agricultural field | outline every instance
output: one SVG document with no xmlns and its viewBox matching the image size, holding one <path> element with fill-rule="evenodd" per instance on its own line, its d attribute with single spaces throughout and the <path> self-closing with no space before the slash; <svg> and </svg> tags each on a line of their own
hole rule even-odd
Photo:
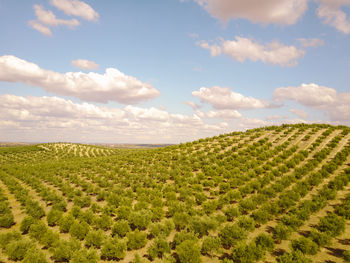
<svg viewBox="0 0 350 263">
<path fill-rule="evenodd" d="M 298 124 L 267 127 L 227 134 L 183 144 L 151 149 L 118 149 L 89 145 L 66 143 L 53 143 L 0 148 L 0 262 L 152 262 L 343 262 L 350 261 L 350 128 L 345 126 L 315 125 Z"/>
</svg>

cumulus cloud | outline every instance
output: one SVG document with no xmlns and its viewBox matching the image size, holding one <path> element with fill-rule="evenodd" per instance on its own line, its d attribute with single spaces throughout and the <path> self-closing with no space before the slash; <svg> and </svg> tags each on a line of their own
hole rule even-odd
<svg viewBox="0 0 350 263">
<path fill-rule="evenodd" d="M 319 18 L 323 19 L 324 23 L 334 27 L 335 28 L 339 31 L 345 34 L 350 34 L 350 21 L 346 14 L 341 8 L 344 6 L 350 6 L 350 1 L 348 0 L 319 0 L 320 4 L 319 8 L 317 10 L 317 14 Z"/>
<path fill-rule="evenodd" d="M 72 60 L 72 65 L 75 67 L 86 70 L 91 70 L 98 69 L 99 65 L 92 61 L 82 59 Z"/>
<path fill-rule="evenodd" d="M 294 114 L 301 118 L 306 119 L 308 115 L 307 115 L 306 111 L 299 109 L 290 109 L 289 111 Z"/>
<path fill-rule="evenodd" d="M 66 26 L 73 28 L 81 24 L 80 23 L 77 19 L 65 20 L 56 18 L 55 14 L 52 11 L 46 10 L 40 5 L 34 5 L 34 8 L 37 19 L 29 21 L 29 25 L 33 28 L 45 35 L 52 35 L 52 33 L 49 27 L 52 26 L 56 27 L 61 25 Z"/>
<path fill-rule="evenodd" d="M 264 63 L 283 66 L 293 66 L 297 65 L 299 59 L 305 55 L 305 51 L 297 48 L 294 46 L 288 46 L 276 41 L 266 44 L 262 44 L 250 39 L 241 37 L 236 37 L 235 40 L 224 40 L 222 39 L 220 44 L 213 43 L 212 45 L 205 41 L 198 42 L 198 45 L 203 48 L 210 50 L 211 56 L 216 56 L 224 54 L 240 62 L 244 62 L 246 60 L 250 60 L 255 62 L 260 60 Z"/>
<path fill-rule="evenodd" d="M 350 120 L 350 92 L 344 93 L 338 93 L 335 89 L 319 85 L 314 83 L 308 84 L 302 84 L 298 87 L 284 87 L 278 88 L 274 91 L 273 96 L 275 100 L 280 102 L 287 100 L 293 100 L 305 106 L 311 107 L 320 110 L 324 111 L 329 116 L 332 121 L 343 120 Z"/>
<path fill-rule="evenodd" d="M 7 140 L 12 141 L 17 139 L 32 141 L 81 141 L 83 134 L 88 142 L 111 142 L 154 143 L 176 143 L 182 141 L 188 141 L 203 137 L 212 136 L 221 133 L 229 131 L 226 123 L 210 124 L 206 124 L 195 114 L 191 116 L 187 115 L 170 113 L 164 110 L 153 108 L 142 108 L 129 105 L 120 109 L 116 108 L 96 106 L 90 103 L 75 103 L 70 100 L 56 97 L 25 97 L 13 95 L 0 95 L 0 140 Z"/>
<path fill-rule="evenodd" d="M 113 101 L 125 104 L 134 104 L 157 97 L 161 93 L 150 84 L 145 83 L 132 76 L 127 75 L 114 68 L 107 68 L 104 74 L 75 72 L 60 73 L 42 69 L 37 65 L 10 55 L 0 57 L 0 81 L 13 82 L 21 82 L 33 86 L 40 87 L 47 91 L 55 94 L 75 97 L 85 101 L 108 103 L 108 101 Z"/>
<path fill-rule="evenodd" d="M 237 119 L 242 117 L 242 114 L 240 113 L 236 110 L 219 110 L 217 111 L 210 111 L 205 114 L 206 117 L 211 118 L 232 119 Z"/>
<path fill-rule="evenodd" d="M 99 16 L 99 14 L 89 5 L 82 1 L 76 0 L 50 0 L 50 3 L 57 8 L 62 11 L 67 15 L 73 16 L 77 16 L 82 17 L 82 18 L 87 20 L 94 21 L 98 20 Z"/>
<path fill-rule="evenodd" d="M 240 109 L 251 109 L 264 108 L 271 107 L 270 103 L 265 101 L 260 100 L 252 97 L 246 97 L 242 94 L 231 91 L 229 88 L 215 86 L 210 88 L 202 87 L 197 91 L 193 91 L 192 95 L 200 99 L 202 102 L 211 104 L 212 107 L 216 109 L 222 109 L 220 110 L 227 109 L 231 110 Z"/>
<path fill-rule="evenodd" d="M 299 38 L 298 40 L 304 48 L 305 47 L 316 47 L 324 45 L 324 41 L 322 39 L 314 38 Z"/>
<path fill-rule="evenodd" d="M 257 0 L 243 0 L 245 1 L 237 0 L 194 0 L 206 9 L 210 15 L 221 20 L 221 21 L 226 22 L 232 19 L 247 19 L 254 23 L 286 25 L 291 25 L 296 23 L 300 17 L 304 14 L 307 9 L 307 4 L 308 0 L 263 0 L 265 1 Z"/>
</svg>

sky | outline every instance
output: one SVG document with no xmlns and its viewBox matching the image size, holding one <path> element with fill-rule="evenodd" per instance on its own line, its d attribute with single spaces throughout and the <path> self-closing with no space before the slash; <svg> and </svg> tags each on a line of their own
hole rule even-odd
<svg viewBox="0 0 350 263">
<path fill-rule="evenodd" d="M 133 143 L 176 143 L 185 142 L 229 132 L 285 123 L 327 123 L 337 125 L 350 125 L 350 0 L 147 0 L 83 0 L 0 0 L 0 141 L 27 142 Z"/>
</svg>

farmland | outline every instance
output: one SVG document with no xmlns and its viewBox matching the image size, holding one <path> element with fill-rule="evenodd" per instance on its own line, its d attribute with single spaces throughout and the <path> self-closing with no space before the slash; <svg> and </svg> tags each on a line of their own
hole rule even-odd
<svg viewBox="0 0 350 263">
<path fill-rule="evenodd" d="M 298 124 L 267 127 L 221 135 L 192 142 L 152 149 L 120 149 L 72 143 L 51 143 L 0 148 L 0 262 L 108 262 L 112 261 L 129 262 L 300 262 L 339 262 L 350 261 L 350 128 L 345 126 L 315 125 Z"/>
</svg>

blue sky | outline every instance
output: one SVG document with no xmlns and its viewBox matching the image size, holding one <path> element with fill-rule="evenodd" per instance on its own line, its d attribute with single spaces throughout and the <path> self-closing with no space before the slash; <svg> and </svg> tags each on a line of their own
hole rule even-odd
<svg viewBox="0 0 350 263">
<path fill-rule="evenodd" d="M 233 131 L 275 124 L 304 122 L 313 122 L 350 125 L 350 0 L 321 0 L 317 1 L 301 0 L 249 0 L 244 2 L 237 0 L 177 0 L 127 1 L 33 0 L 24 1 L 0 0 L 0 33 L 2 37 L 0 45 L 0 141 L 55 141 L 133 143 L 176 143 Z"/>
</svg>

